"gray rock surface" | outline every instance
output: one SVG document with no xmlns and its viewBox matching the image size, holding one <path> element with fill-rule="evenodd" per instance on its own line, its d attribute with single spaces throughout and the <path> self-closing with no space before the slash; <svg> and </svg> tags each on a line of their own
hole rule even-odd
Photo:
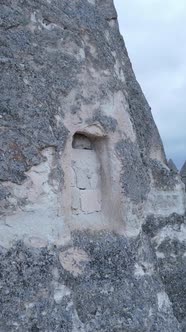
<svg viewBox="0 0 186 332">
<path fill-rule="evenodd" d="M 184 184 L 185 184 L 185 191 L 186 189 L 186 160 L 182 167 L 180 171 L 180 175 Z"/>
<path fill-rule="evenodd" d="M 54 248 L 38 250 L 28 249 L 20 243 L 10 250 L 1 250 L 1 304 L 0 319 L 2 331 L 103 331 L 147 331 L 151 332 L 160 331 L 182 331 L 178 321 L 174 315 L 171 303 L 159 274 L 156 257 L 148 238 L 144 233 L 137 238 L 130 241 L 123 237 L 104 233 L 94 236 L 88 233 L 75 233 L 73 237 L 73 245 L 61 250 Z M 69 252 L 68 259 L 68 267 L 62 259 L 60 264 L 60 253 Z M 72 263 L 70 257 L 73 253 L 73 259 Z M 78 261 L 78 254 L 82 257 Z M 163 278 L 164 267 L 161 278 Z M 179 308 L 177 308 L 179 319 L 179 312 Z"/>
<path fill-rule="evenodd" d="M 185 161 L 180 171 L 180 175 L 183 177 L 186 177 L 186 161 Z"/>
<path fill-rule="evenodd" d="M 173 171 L 174 172 L 178 173 L 178 170 L 173 160 L 171 159 L 169 159 L 168 164 L 169 169 Z"/>
<path fill-rule="evenodd" d="M 123 39 L 119 32 L 117 14 L 112 0 L 0 0 L 0 222 L 0 332 L 78 332 L 186 332 L 186 291 L 185 287 L 186 267 L 186 240 L 184 187 L 178 174 L 168 167 L 162 143 L 148 104 L 135 77 Z M 73 196 L 73 192 L 83 194 L 85 198 L 92 197 L 93 204 L 99 192 L 100 211 L 87 209 L 88 213 L 82 213 L 83 209 L 72 211 L 72 200 L 79 206 L 83 203 L 78 196 Z M 95 164 L 89 167 L 91 154 Z M 85 179 L 83 188 L 77 184 Z M 80 138 L 73 147 L 74 137 Z M 77 156 L 84 156 L 81 161 Z"/>
<path fill-rule="evenodd" d="M 186 226 L 186 218 L 183 216 L 179 216 L 174 214 L 167 218 L 155 218 L 152 216 L 148 217 L 145 224 L 143 226 L 144 233 L 150 236 L 152 244 L 156 253 L 157 261 L 157 266 L 159 273 L 159 275 L 165 287 L 165 290 L 172 304 L 173 311 L 175 316 L 182 327 L 181 331 L 186 331 L 186 296 L 185 298 L 186 290 L 185 286 L 186 270 L 186 257 L 185 253 L 186 249 L 186 242 L 185 238 Z"/>
<path fill-rule="evenodd" d="M 1 56 L 0 60 L 1 72 L 1 111 L 1 154 L 0 180 L 4 181 L 9 180 L 20 184 L 25 178 L 24 172 L 34 165 L 38 164 L 43 160 L 40 151 L 46 147 L 52 146 L 59 150 L 63 150 L 68 134 L 67 128 L 63 125 L 57 126 L 57 116 L 63 119 L 66 112 L 81 113 L 81 104 L 92 104 L 123 89 L 128 103 L 128 111 L 137 134 L 140 149 L 144 159 L 148 160 L 151 146 L 156 145 L 162 150 L 161 142 L 148 105 L 134 76 L 128 56 L 121 36 L 118 32 L 117 16 L 111 0 L 103 1 L 97 1 L 95 6 L 88 1 L 56 1 L 28 1 L 1 1 Z M 109 71 L 108 76 L 95 86 L 97 91 L 88 92 L 86 98 L 82 93 L 82 89 L 88 90 L 86 76 L 80 81 L 79 75 L 86 66 L 87 73 L 93 66 L 98 71 Z M 116 122 L 110 117 L 103 115 L 98 105 L 96 118 L 108 132 L 116 127 Z M 121 65 L 119 69 L 124 76 L 124 80 L 118 78 L 114 66 L 118 58 Z M 76 88 L 76 95 L 73 103 L 67 96 Z M 91 47 L 96 49 L 91 53 Z M 107 31 L 109 38 L 105 37 Z"/>
</svg>

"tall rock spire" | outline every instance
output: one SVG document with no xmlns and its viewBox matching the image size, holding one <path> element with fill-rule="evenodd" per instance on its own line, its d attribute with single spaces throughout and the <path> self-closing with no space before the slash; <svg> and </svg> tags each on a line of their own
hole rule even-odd
<svg viewBox="0 0 186 332">
<path fill-rule="evenodd" d="M 169 169 L 174 172 L 177 173 L 178 173 L 178 170 L 175 164 L 172 159 L 169 159 L 168 164 Z"/>
<path fill-rule="evenodd" d="M 186 177 L 186 161 L 185 161 L 180 171 L 180 175 L 183 177 Z"/>
<path fill-rule="evenodd" d="M 180 171 L 180 175 L 184 184 L 185 184 L 185 191 L 186 189 L 186 160 L 182 167 Z"/>
<path fill-rule="evenodd" d="M 104 332 L 135 331 L 181 332 L 185 322 L 185 277 L 184 216 L 183 184 L 177 174 L 168 168 L 162 142 L 152 115 L 150 107 L 137 81 L 118 25 L 117 14 L 112 0 L 0 0 L 0 218 L 0 244 L 1 288 L 0 331 Z"/>
</svg>

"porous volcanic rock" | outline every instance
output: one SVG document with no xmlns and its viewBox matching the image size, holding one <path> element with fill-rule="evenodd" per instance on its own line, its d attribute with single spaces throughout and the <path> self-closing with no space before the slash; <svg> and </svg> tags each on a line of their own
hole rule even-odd
<svg viewBox="0 0 186 332">
<path fill-rule="evenodd" d="M 61 332 L 148 332 L 171 332 L 186 331 L 186 293 L 184 281 L 186 274 L 186 249 L 185 200 L 184 186 L 178 174 L 168 167 L 162 143 L 149 106 L 135 77 L 123 39 L 119 32 L 117 14 L 112 0 L 0 0 L 0 223 L 0 332 Z"/>
</svg>

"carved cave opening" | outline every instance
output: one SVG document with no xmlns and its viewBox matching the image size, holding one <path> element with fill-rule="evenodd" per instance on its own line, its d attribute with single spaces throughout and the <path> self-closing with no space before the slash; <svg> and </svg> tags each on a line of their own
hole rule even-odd
<svg viewBox="0 0 186 332">
<path fill-rule="evenodd" d="M 72 214 L 76 215 L 83 214 L 89 214 L 101 212 L 102 205 L 101 184 L 101 165 L 98 156 L 96 147 L 97 141 L 101 141 L 98 138 L 85 136 L 85 134 L 77 133 L 73 135 L 72 148 L 71 171 L 72 174 L 71 179 L 71 206 Z"/>
</svg>

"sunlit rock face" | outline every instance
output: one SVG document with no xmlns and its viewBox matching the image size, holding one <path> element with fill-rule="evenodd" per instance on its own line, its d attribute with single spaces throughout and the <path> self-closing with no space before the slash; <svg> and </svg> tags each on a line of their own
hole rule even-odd
<svg viewBox="0 0 186 332">
<path fill-rule="evenodd" d="M 186 306 L 184 294 L 184 280 L 186 261 L 184 210 L 184 186 L 178 174 L 168 167 L 161 140 L 151 114 L 151 110 L 137 82 L 122 38 L 119 32 L 117 16 L 112 0 L 7 0 L 0 2 L 0 68 L 1 72 L 0 93 L 0 154 L 0 200 L 1 204 L 0 235 L 2 273 L 0 282 L 2 294 L 0 324 L 2 331 L 121 331 L 184 331 Z"/>
</svg>

